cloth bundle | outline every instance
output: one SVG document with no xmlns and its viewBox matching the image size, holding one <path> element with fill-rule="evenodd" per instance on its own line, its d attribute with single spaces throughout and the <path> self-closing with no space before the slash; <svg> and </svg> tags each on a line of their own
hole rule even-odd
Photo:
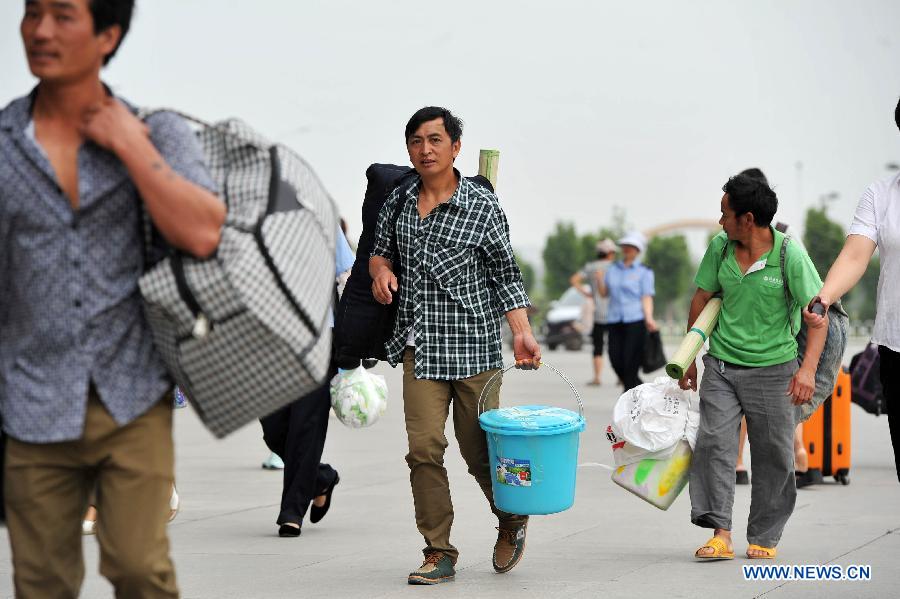
<svg viewBox="0 0 900 599">
<path fill-rule="evenodd" d="M 682 390 L 674 380 L 660 376 L 651 383 L 645 383 L 622 394 L 614 407 L 613 421 L 606 431 L 611 443 L 616 466 L 621 466 L 647 459 L 667 459 L 673 454 L 679 441 L 686 439 L 692 450 L 695 444 L 699 422 L 699 401 L 690 391 Z"/>
</svg>

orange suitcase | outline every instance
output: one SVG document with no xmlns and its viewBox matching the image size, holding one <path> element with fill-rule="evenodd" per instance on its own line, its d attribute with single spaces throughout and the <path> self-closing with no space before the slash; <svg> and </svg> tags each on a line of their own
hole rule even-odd
<svg viewBox="0 0 900 599">
<path fill-rule="evenodd" d="M 851 461 L 851 385 L 849 373 L 842 367 L 838 375 L 833 393 L 803 425 L 803 440 L 809 456 L 809 472 L 807 476 L 814 482 L 822 482 L 823 477 L 832 476 L 843 485 L 849 484 L 849 472 Z"/>
</svg>

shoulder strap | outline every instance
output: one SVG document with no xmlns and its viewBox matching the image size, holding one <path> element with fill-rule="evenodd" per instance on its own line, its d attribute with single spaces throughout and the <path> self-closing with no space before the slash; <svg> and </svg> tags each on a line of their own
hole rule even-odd
<svg viewBox="0 0 900 599">
<path fill-rule="evenodd" d="M 790 235 L 785 235 L 780 250 L 780 258 L 779 262 L 786 305 L 788 313 L 788 320 L 792 335 L 793 336 L 797 335 L 793 325 L 793 315 L 792 310 L 794 302 L 790 294 L 788 284 L 785 265 L 786 263 L 786 255 L 787 247 L 791 239 Z"/>
<path fill-rule="evenodd" d="M 391 230 L 393 234 L 391 237 L 391 250 L 394 257 L 393 263 L 395 276 L 399 277 L 402 269 L 402 263 L 400 259 L 397 231 L 397 226 L 401 215 L 406 203 L 406 186 L 412 179 L 416 173 L 414 170 L 399 177 L 389 194 L 398 191 L 398 196 L 391 221 Z"/>
</svg>

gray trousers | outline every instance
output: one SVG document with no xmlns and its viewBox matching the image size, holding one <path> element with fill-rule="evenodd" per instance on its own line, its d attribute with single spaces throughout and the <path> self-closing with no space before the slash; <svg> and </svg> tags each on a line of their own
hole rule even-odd
<svg viewBox="0 0 900 599">
<path fill-rule="evenodd" d="M 703 359 L 705 367 L 700 388 L 700 424 L 690 472 L 691 521 L 700 527 L 732 530 L 732 513 L 741 415 L 746 416 L 753 468 L 750 512 L 747 531 L 748 543 L 775 548 L 796 502 L 793 439 L 800 412 L 786 393 L 792 378 L 798 368 L 798 360 L 793 360 L 779 365 L 755 368 L 742 367 L 723 362 L 707 354 Z"/>
</svg>

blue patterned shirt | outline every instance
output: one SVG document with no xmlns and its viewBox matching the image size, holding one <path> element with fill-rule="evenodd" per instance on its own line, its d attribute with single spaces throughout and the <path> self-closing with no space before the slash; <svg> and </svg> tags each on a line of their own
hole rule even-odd
<svg viewBox="0 0 900 599">
<path fill-rule="evenodd" d="M 89 383 L 93 382 L 105 407 L 119 425 L 125 425 L 150 409 L 172 385 L 154 345 L 144 316 L 137 282 L 144 269 L 144 252 L 140 216 L 140 200 L 123 164 L 112 154 L 88 141 L 77 150 L 80 207 L 74 212 L 66 195 L 62 192 L 47 156 L 29 133 L 32 96 L 16 99 L 0 112 L 0 405 L 5 433 L 23 442 L 42 443 L 76 440 L 82 437 Z M 201 147 L 187 125 L 172 113 L 158 113 L 147 120 L 153 143 L 174 171 L 211 191 L 215 187 L 204 165 Z"/>
<path fill-rule="evenodd" d="M 424 219 L 420 219 L 417 207 L 420 178 L 416 176 L 409 184 L 396 189 L 385 202 L 379 214 L 373 256 L 381 256 L 393 261 L 392 239 L 395 235 L 400 256 L 399 301 L 394 333 L 386 344 L 387 361 L 394 367 L 401 359 L 411 329 L 415 342 L 414 377 L 421 379 L 455 380 L 469 377 L 502 365 L 500 334 L 501 315 L 514 309 L 528 307 L 530 303 L 510 244 L 507 220 L 495 194 L 461 177 L 456 191 L 448 201 L 438 205 Z M 398 201 L 404 202 L 395 229 L 390 223 Z"/>
</svg>

